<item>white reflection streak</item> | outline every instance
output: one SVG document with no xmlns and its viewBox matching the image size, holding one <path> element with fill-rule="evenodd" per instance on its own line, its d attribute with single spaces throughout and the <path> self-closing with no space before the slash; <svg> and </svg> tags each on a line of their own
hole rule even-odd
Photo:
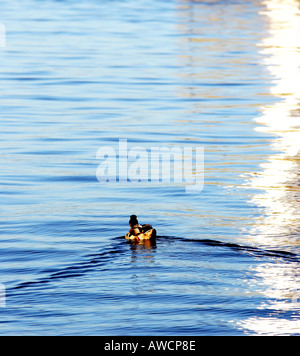
<svg viewBox="0 0 300 356">
<path fill-rule="evenodd" d="M 253 199 L 256 204 L 264 208 L 267 215 L 266 219 L 259 225 L 256 233 L 260 233 L 266 236 L 280 236 L 276 243 L 282 242 L 282 235 L 288 235 L 299 230 L 299 208 L 300 202 L 298 192 L 300 137 L 300 113 L 299 109 L 300 93 L 300 19 L 299 1 L 295 0 L 269 0 L 265 2 L 266 10 L 261 14 L 268 18 L 270 28 L 268 37 L 262 40 L 260 47 L 262 52 L 265 56 L 265 63 L 275 79 L 274 85 L 270 90 L 271 94 L 280 98 L 279 102 L 270 106 L 262 108 L 262 116 L 255 120 L 261 125 L 256 129 L 278 136 L 272 143 L 272 148 L 279 153 L 268 158 L 268 162 L 261 166 L 263 171 L 252 178 L 251 186 L 262 190 L 262 194 L 257 194 Z M 271 245 L 275 242 L 269 239 Z M 263 243 L 268 243 L 267 239 Z"/>
<path fill-rule="evenodd" d="M 300 2 L 296 0 L 266 0 L 264 4 L 267 9 L 260 14 L 268 20 L 269 34 L 259 45 L 265 57 L 265 64 L 274 77 L 274 86 L 270 89 L 271 95 L 278 96 L 279 101 L 271 106 L 262 108 L 262 116 L 255 121 L 261 125 L 257 130 L 269 133 L 278 137 L 272 141 L 272 147 L 276 153 L 268 158 L 268 162 L 261 166 L 262 172 L 253 176 L 250 182 L 251 186 L 256 189 L 261 189 L 261 193 L 253 196 L 253 202 L 264 209 L 265 213 L 264 219 L 257 222 L 251 233 L 251 239 L 259 243 L 284 246 L 288 243 L 299 244 L 296 237 L 292 241 L 292 236 L 299 235 L 300 210 L 299 183 L 300 119 L 299 103 L 300 99 Z M 300 289 L 299 276 L 296 268 L 299 266 L 291 263 L 271 263 L 257 268 L 257 275 L 261 278 L 265 288 L 264 294 L 269 300 L 269 305 L 263 305 L 260 309 L 270 309 L 270 317 L 254 317 L 242 322 L 242 327 L 258 334 L 273 335 L 300 333 L 300 323 L 299 316 L 300 304 L 293 302 L 293 297 L 296 291 Z M 294 316 L 286 319 L 271 315 L 271 310 L 285 311 L 289 310 Z"/>
</svg>

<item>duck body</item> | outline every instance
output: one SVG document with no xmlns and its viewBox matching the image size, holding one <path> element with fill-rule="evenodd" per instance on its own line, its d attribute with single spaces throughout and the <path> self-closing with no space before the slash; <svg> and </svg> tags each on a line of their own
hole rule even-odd
<svg viewBox="0 0 300 356">
<path fill-rule="evenodd" d="M 132 215 L 129 222 L 130 227 L 131 227 L 129 231 L 126 235 L 125 238 L 128 240 L 139 242 L 140 241 L 155 239 L 156 237 L 156 231 L 152 226 L 148 224 L 142 225 L 139 224 L 136 216 Z"/>
</svg>

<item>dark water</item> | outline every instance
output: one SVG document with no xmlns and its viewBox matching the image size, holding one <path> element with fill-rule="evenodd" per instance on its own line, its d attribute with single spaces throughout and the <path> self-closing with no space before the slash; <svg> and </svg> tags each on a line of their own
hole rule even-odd
<svg viewBox="0 0 300 356">
<path fill-rule="evenodd" d="M 6 306 L 0 307 L 0 334 L 67 335 L 240 335 L 245 334 L 300 335 L 300 249 L 300 200 L 299 177 L 300 125 L 300 68 L 300 4 L 297 0 L 233 1 L 147 1 L 51 1 L 2 1 L 0 20 L 6 27 L 6 47 L 0 47 L 0 99 L 1 133 L 0 186 L 1 202 L 0 239 L 0 281 L 6 290 Z M 202 192 L 187 195 L 184 184 L 168 183 L 99 183 L 95 175 L 99 162 L 95 155 L 101 146 L 117 147 L 120 139 L 127 139 L 129 147 L 203 147 L 205 151 L 205 185 Z M 134 213 L 157 228 L 159 236 L 155 244 L 129 244 L 121 237 L 128 231 L 128 216 Z"/>
</svg>

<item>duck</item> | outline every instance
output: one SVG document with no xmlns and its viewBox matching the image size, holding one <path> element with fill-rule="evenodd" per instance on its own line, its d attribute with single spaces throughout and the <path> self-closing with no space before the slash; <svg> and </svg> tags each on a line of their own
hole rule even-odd
<svg viewBox="0 0 300 356">
<path fill-rule="evenodd" d="M 153 239 L 151 240 L 156 239 L 156 234 L 157 236 L 156 230 L 150 225 L 149 224 L 141 225 L 139 223 L 136 215 L 131 215 L 130 218 L 129 222 L 130 228 L 129 232 L 126 234 L 125 238 L 132 241 L 136 242 L 148 240 Z"/>
</svg>

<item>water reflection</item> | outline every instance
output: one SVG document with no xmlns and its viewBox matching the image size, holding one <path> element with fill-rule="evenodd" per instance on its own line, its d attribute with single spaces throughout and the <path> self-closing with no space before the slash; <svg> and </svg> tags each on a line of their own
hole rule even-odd
<svg viewBox="0 0 300 356">
<path fill-rule="evenodd" d="M 300 122 L 299 118 L 300 84 L 300 15 L 299 2 L 295 0 L 265 0 L 265 8 L 260 14 L 268 26 L 268 31 L 266 36 L 259 44 L 260 51 L 265 57 L 264 63 L 274 78 L 273 85 L 270 89 L 270 94 L 278 98 L 277 102 L 269 106 L 262 107 L 262 115 L 255 120 L 259 125 L 256 130 L 268 133 L 274 137 L 271 144 L 274 154 L 269 156 L 267 162 L 261 165 L 261 171 L 251 177 L 249 184 L 260 192 L 252 197 L 252 203 L 263 209 L 263 218 L 257 219 L 255 227 L 251 231 L 251 238 L 255 243 L 296 250 L 300 243 L 299 235 L 300 217 L 300 191 L 299 187 L 300 169 Z M 256 271 L 257 275 L 262 281 L 265 296 L 269 300 L 269 304 L 260 306 L 265 312 L 263 317 L 252 317 L 241 324 L 244 328 L 259 334 L 300 334 L 300 322 L 299 318 L 300 302 L 294 298 L 300 289 L 299 265 L 292 263 L 280 263 L 276 262 L 260 266 Z"/>
<path fill-rule="evenodd" d="M 131 246 L 132 255 L 131 260 L 132 263 L 140 262 L 153 263 L 154 261 L 156 246 L 156 241 L 154 240 L 144 240 L 146 241 L 132 242 L 128 242 Z"/>
<path fill-rule="evenodd" d="M 131 262 L 134 266 L 133 272 L 131 276 L 131 287 L 134 294 L 141 296 L 149 294 L 153 294 L 157 287 L 155 283 L 156 281 L 156 274 L 149 270 L 150 265 L 153 265 L 155 262 L 156 244 L 156 240 L 144 240 L 146 241 L 133 242 L 129 241 L 130 246 L 132 254 L 131 257 Z"/>
<path fill-rule="evenodd" d="M 260 125 L 256 129 L 273 135 L 272 147 L 274 154 L 269 157 L 267 162 L 261 165 L 262 170 L 253 176 L 250 182 L 251 186 L 262 191 L 253 197 L 253 202 L 264 209 L 266 216 L 264 220 L 257 222 L 253 235 L 257 235 L 258 242 L 266 243 L 285 246 L 293 244 L 299 246 L 300 218 L 300 190 L 299 185 L 300 171 L 299 167 L 300 161 L 300 114 L 299 110 L 300 96 L 300 36 L 300 15 L 299 2 L 295 0 L 284 1 L 276 0 L 269 0 L 265 2 L 266 9 L 261 14 L 268 23 L 269 27 L 268 35 L 259 44 L 260 50 L 265 56 L 265 64 L 274 78 L 274 85 L 270 89 L 270 93 L 280 99 L 275 104 L 262 108 L 262 115 L 255 121 Z"/>
<path fill-rule="evenodd" d="M 272 104 L 260 108 L 261 116 L 254 121 L 257 125 L 256 130 L 263 133 L 266 138 L 270 137 L 272 153 L 261 166 L 259 171 L 251 175 L 246 184 L 258 192 L 251 198 L 251 204 L 258 208 L 257 218 L 248 217 L 252 226 L 249 237 L 258 247 L 262 245 L 285 250 L 291 249 L 298 253 L 300 229 L 300 190 L 299 186 L 300 142 L 300 67 L 300 19 L 299 0 L 266 0 L 261 2 L 261 8 L 259 21 L 251 7 L 242 1 L 226 8 L 215 6 L 213 12 L 201 1 L 180 1 L 180 38 L 182 50 L 181 62 L 185 67 L 179 76 L 188 83 L 178 92 L 181 97 L 193 99 L 192 104 L 186 113 L 188 125 L 197 135 L 201 131 L 203 137 L 208 133 L 209 140 L 206 144 L 206 155 L 218 152 L 218 158 L 225 153 L 223 165 L 217 166 L 214 160 L 207 160 L 206 169 L 206 184 L 210 184 L 210 170 L 216 176 L 224 177 L 228 171 L 234 177 L 235 169 L 245 165 L 241 160 L 257 159 L 261 154 L 261 142 L 253 142 L 251 154 L 245 155 L 240 154 L 249 142 L 249 137 L 244 137 L 245 146 L 240 144 L 234 135 L 242 128 L 246 131 L 245 123 L 237 119 L 230 121 L 230 130 L 226 126 L 227 115 L 232 117 L 239 109 L 250 107 L 249 96 L 258 104 L 262 97 L 267 98 L 266 93 L 251 89 L 251 81 L 259 78 L 258 66 L 251 66 L 251 63 L 259 63 L 263 60 L 262 67 L 267 69 L 273 79 L 268 94 L 270 98 L 275 99 Z M 262 264 L 255 268 L 255 289 L 261 291 L 266 302 L 259 307 L 255 317 L 248 318 L 240 324 L 243 329 L 259 334 L 294 334 L 300 331 L 299 313 L 300 309 L 300 302 L 295 302 L 294 296 L 300 292 L 299 263 L 281 261 L 277 259 L 267 264 Z M 209 135 L 209 125 L 218 125 L 218 131 L 226 132 L 227 140 L 231 139 L 235 147 L 240 151 L 234 156 L 234 148 L 226 146 L 216 146 L 217 140 Z M 231 21 L 237 11 L 242 14 L 237 21 Z M 201 122 L 196 114 L 206 114 L 206 119 Z M 264 28 L 260 33 L 258 21 L 264 23 Z M 238 90 L 239 86 L 247 86 L 248 90 Z"/>
<path fill-rule="evenodd" d="M 238 203 L 226 198 L 226 193 L 223 188 L 241 186 L 240 173 L 245 171 L 245 165 L 251 165 L 261 153 L 261 140 L 255 132 L 252 136 L 247 133 L 253 130 L 253 124 L 249 118 L 253 118 L 253 109 L 263 98 L 258 91 L 262 74 L 262 66 L 257 65 L 259 55 L 256 46 L 261 37 L 259 16 L 253 2 L 234 1 L 229 3 L 221 1 L 198 1 L 180 0 L 178 4 L 178 57 L 179 69 L 177 75 L 180 79 L 180 84 L 177 89 L 177 94 L 180 99 L 184 99 L 184 110 L 181 124 L 183 128 L 182 135 L 186 135 L 185 140 L 194 144 L 203 145 L 205 149 L 205 190 L 209 204 L 204 206 L 205 200 L 197 199 L 188 201 L 186 212 L 194 220 L 192 234 L 201 232 L 208 226 L 220 229 L 220 238 L 232 240 L 240 229 L 241 224 L 250 224 L 248 211 L 243 214 L 243 209 L 248 205 L 243 202 L 237 212 L 236 208 Z M 183 209 L 181 205 L 180 210 L 181 217 Z"/>
</svg>

